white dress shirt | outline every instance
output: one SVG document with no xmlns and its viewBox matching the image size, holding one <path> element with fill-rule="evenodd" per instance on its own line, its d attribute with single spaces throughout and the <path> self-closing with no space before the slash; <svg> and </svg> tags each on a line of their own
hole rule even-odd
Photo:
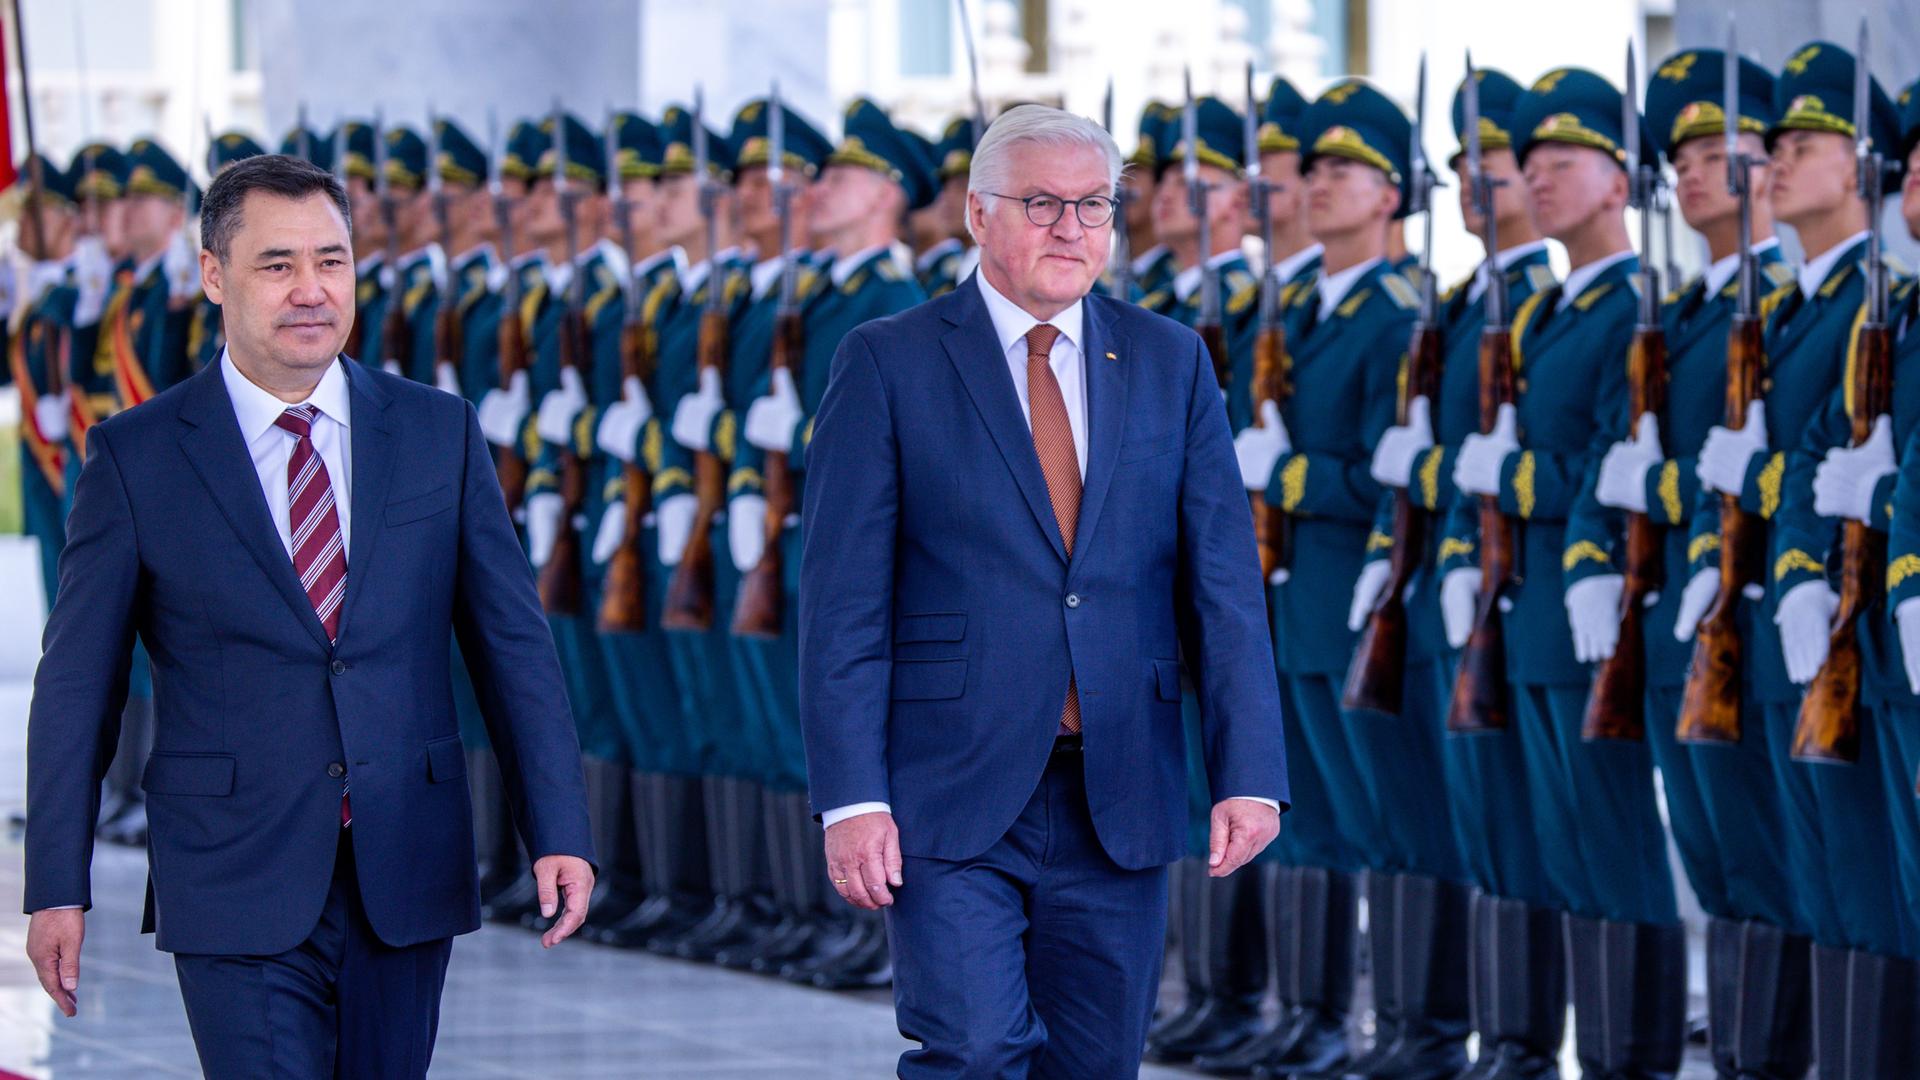
<svg viewBox="0 0 1920 1080">
<path fill-rule="evenodd" d="M 1065 403 L 1081 476 L 1085 479 L 1087 464 L 1087 412 L 1085 358 L 1081 345 L 1084 326 L 1084 300 L 1056 314 L 1048 323 L 1059 330 L 1048 358 Z M 983 272 L 973 275 L 982 293 L 997 339 L 1002 346 L 1022 415 L 1032 429 L 1027 371 L 1026 333 L 1041 322 L 993 288 Z M 867 813 L 890 812 L 890 804 L 876 801 L 852 804 L 825 811 L 821 815 L 823 827 L 830 827 L 841 821 Z M 1278 810 L 1277 800 L 1247 797 Z"/>
<path fill-rule="evenodd" d="M 1316 284 L 1318 295 L 1318 319 L 1323 322 L 1335 311 L 1361 277 L 1382 261 L 1378 256 L 1333 273 L 1322 272 Z"/>
<path fill-rule="evenodd" d="M 1283 257 L 1272 264 L 1270 271 L 1278 280 L 1283 285 L 1299 275 L 1308 262 L 1323 255 L 1323 245 L 1317 241 L 1288 256 Z"/>
<path fill-rule="evenodd" d="M 1739 268 L 1740 255 L 1737 251 L 1710 264 L 1703 272 L 1704 297 L 1709 300 L 1717 296 L 1733 279 Z M 1779 245 L 1777 238 L 1770 237 L 1752 245 L 1752 253 L 1756 256 Z M 1761 288 L 1763 296 L 1768 287 L 1763 281 Z"/>
<path fill-rule="evenodd" d="M 1815 256 L 1807 258 L 1799 270 L 1797 277 L 1804 301 L 1812 299 L 1833 270 L 1841 255 L 1869 237 L 1869 231 L 1863 230 Z"/>
<path fill-rule="evenodd" d="M 293 554 L 287 469 L 297 437 L 274 423 L 291 405 L 246 378 L 223 350 L 220 365 L 227 391 L 233 405 L 241 434 L 255 467 L 271 518 L 291 561 Z M 312 393 L 302 402 L 319 410 L 310 427 L 314 449 L 320 456 L 333 489 L 343 545 L 350 564 L 351 522 L 351 482 L 350 411 L 347 378 L 339 360 L 329 366 Z"/>
<path fill-rule="evenodd" d="M 1536 252 L 1547 250 L 1545 241 L 1537 240 L 1512 246 L 1496 253 L 1495 262 L 1503 273 L 1515 262 Z M 1477 303 L 1486 290 L 1488 279 L 1487 267 L 1484 260 L 1477 265 L 1466 297 L 1469 304 Z"/>
</svg>

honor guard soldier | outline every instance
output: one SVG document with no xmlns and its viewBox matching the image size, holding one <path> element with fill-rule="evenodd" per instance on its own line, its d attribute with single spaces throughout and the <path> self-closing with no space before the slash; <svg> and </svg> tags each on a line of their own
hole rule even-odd
<svg viewBox="0 0 1920 1080">
<path fill-rule="evenodd" d="M 72 313 L 76 298 L 72 259 L 78 224 L 73 177 L 41 154 L 20 165 L 15 187 L 27 192 L 20 222 L 19 245 L 28 262 L 25 285 L 17 301 L 25 310 L 15 314 L 9 342 L 9 375 L 21 398 L 23 532 L 38 540 L 46 601 L 51 606 L 57 590 L 57 563 L 65 541 L 66 471 L 75 404 L 69 386 Z"/>
<path fill-rule="evenodd" d="M 338 153 L 334 171 L 341 176 L 349 197 L 353 223 L 353 243 L 356 274 L 355 321 L 347 342 L 348 355 L 361 363 L 380 365 L 388 272 L 390 240 L 387 218 L 382 212 L 378 193 L 382 186 L 380 164 L 384 157 L 384 134 L 376 126 L 359 121 L 344 121 L 332 137 Z"/>
<path fill-rule="evenodd" d="M 217 361 L 226 343 L 217 304 L 202 295 L 195 305 L 194 319 L 190 328 L 188 348 L 194 370 L 198 371 Z M 267 152 L 260 144 L 243 132 L 228 131 L 212 139 L 208 148 L 206 164 L 210 179 L 231 164 Z M 354 210 L 356 227 L 356 259 L 360 250 L 359 230 L 360 214 L 357 206 Z"/>
<path fill-rule="evenodd" d="M 1543 75 L 1517 103 L 1512 123 L 1536 225 L 1567 248 L 1571 269 L 1565 285 L 1537 293 L 1515 311 L 1511 336 L 1515 404 L 1502 405 L 1491 431 L 1468 436 L 1455 460 L 1453 479 L 1464 494 L 1496 498 L 1501 512 L 1522 523 L 1506 621 L 1506 665 L 1543 863 L 1564 910 L 1580 1060 L 1595 1076 L 1676 1071 L 1684 1041 L 1685 948 L 1652 785 L 1652 762 L 1643 740 L 1582 737 L 1592 670 L 1586 665 L 1609 656 L 1619 632 L 1619 587 L 1605 547 L 1566 538 L 1568 513 L 1625 416 L 1625 362 L 1633 331 L 1639 268 L 1625 227 L 1627 138 L 1655 163 L 1657 146 L 1617 89 L 1590 71 L 1562 68 Z M 1450 535 L 1466 536 L 1469 500 L 1460 500 Z"/>
<path fill-rule="evenodd" d="M 465 396 L 476 404 L 486 389 L 497 383 L 498 288 L 506 272 L 496 246 L 498 229 L 487 189 L 488 157 L 460 125 L 446 116 L 431 119 L 435 130 L 431 145 L 438 153 L 430 168 L 438 172 L 439 193 L 430 192 L 422 209 L 429 219 L 428 229 L 446 258 L 446 283 L 414 317 L 416 357 L 432 357 L 434 383 L 442 389 Z M 441 314 L 446 304 L 454 305 L 454 318 L 446 321 Z M 445 332 L 453 333 L 455 341 L 443 340 Z"/>
<path fill-rule="evenodd" d="M 1269 594 L 1282 695 L 1295 722 L 1287 726 L 1291 782 L 1308 784 L 1317 797 L 1294 802 L 1321 808 L 1299 820 L 1277 844 L 1276 924 L 1294 939 L 1282 952 L 1281 1002 L 1295 1022 L 1289 1041 L 1255 1070 L 1261 1076 L 1341 1070 L 1351 1061 L 1345 1028 L 1352 993 L 1357 904 L 1353 875 L 1369 863 L 1384 863 L 1380 826 L 1368 797 L 1355 743 L 1340 712 L 1341 685 L 1356 642 L 1344 617 L 1382 490 L 1367 470 L 1374 444 L 1394 420 L 1397 378 L 1419 301 L 1414 289 L 1385 259 L 1388 227 L 1403 216 L 1409 194 L 1411 125 L 1397 106 L 1365 82 L 1349 79 L 1330 88 L 1304 112 L 1299 125 L 1313 136 L 1303 152 L 1309 229 L 1323 248 L 1323 264 L 1312 288 L 1296 289 L 1286 314 L 1289 388 L 1284 403 L 1262 398 L 1259 421 L 1236 436 L 1243 483 L 1284 516 L 1286 542 Z"/>
<path fill-rule="evenodd" d="M 390 213 L 394 235 L 390 248 L 399 253 L 395 272 L 394 301 L 388 304 L 381 340 L 386 354 L 381 362 L 396 374 L 458 393 L 458 384 L 441 384 L 436 376 L 432 342 L 434 299 L 447 282 L 446 253 L 440 245 L 427 185 L 429 145 L 412 127 L 393 127 L 384 132 L 386 147 L 385 167 L 387 186 L 381 213 Z"/>
<path fill-rule="evenodd" d="M 1774 236 L 1764 135 L 1775 119 L 1772 76 L 1752 60 L 1739 59 L 1734 89 L 1738 112 L 1728 118 L 1725 52 L 1698 48 L 1678 53 L 1657 65 L 1646 89 L 1647 124 L 1675 169 L 1675 200 L 1684 221 L 1707 241 L 1709 267 L 1666 297 L 1659 312 L 1666 352 L 1665 405 L 1654 412 L 1618 418 L 1616 430 L 1624 435 L 1604 456 L 1594 486 L 1576 508 L 1568 539 L 1604 540 L 1619 529 L 1619 513 L 1645 515 L 1664 531 L 1661 548 L 1662 588 L 1645 617 L 1646 737 L 1663 782 L 1667 815 L 1683 867 L 1708 918 L 1708 1030 L 1716 1064 L 1725 1074 L 1802 1075 L 1808 1066 L 1808 946 L 1794 888 L 1804 868 L 1791 864 L 1770 729 L 1759 722 L 1743 725 L 1737 743 L 1679 741 L 1683 693 L 1702 605 L 1720 581 L 1717 564 L 1690 585 L 1688 547 L 1694 514 L 1700 509 L 1697 456 L 1711 426 L 1724 422 L 1731 332 L 1739 311 L 1757 312 L 1760 299 L 1794 278 Z M 1731 168 L 1741 168 L 1744 197 L 1727 181 Z M 1727 154 L 1729 122 L 1735 125 L 1736 163 Z M 1742 283 L 1742 255 L 1751 260 L 1751 283 Z"/>
<path fill-rule="evenodd" d="M 971 118 L 959 117 L 949 122 L 934 149 L 934 157 L 938 164 L 939 193 L 932 204 L 924 211 L 936 232 L 932 244 L 916 255 L 916 274 L 930 299 L 949 292 L 970 274 L 977 262 L 977 253 L 973 253 L 965 221 L 966 192 L 973 148 L 980 137 Z"/>
<path fill-rule="evenodd" d="M 930 206 L 936 195 L 936 163 L 905 138 L 883 110 L 868 100 L 856 99 L 845 111 L 842 136 L 808 197 L 813 248 L 834 253 L 805 309 L 803 361 L 798 371 L 775 369 L 741 424 L 745 441 L 764 454 L 783 454 L 799 501 L 803 500 L 806 452 L 835 351 L 848 331 L 865 322 L 902 311 L 926 299 L 920 285 L 889 256 L 899 223 L 909 211 Z M 827 925 L 784 947 L 791 955 L 758 957 L 754 968 L 777 970 L 794 981 L 835 989 L 883 985 L 892 977 L 884 923 L 871 912 L 848 916 L 836 901 Z M 768 665 L 777 681 L 782 722 L 797 725 L 797 640 L 788 620 L 774 646 L 781 654 Z M 797 531 L 781 540 L 786 579 L 784 605 L 796 608 L 800 542 Z M 826 824 L 885 806 L 812 809 L 838 811 Z M 815 888 L 825 876 L 824 861 L 809 862 Z M 816 856 L 822 851 L 818 836 L 809 831 Z"/>
<path fill-rule="evenodd" d="M 77 152 L 68 171 L 74 178 L 80 225 L 73 258 L 74 281 L 77 291 L 74 311 L 70 385 L 73 417 L 67 459 L 69 499 L 86 451 L 88 429 L 117 410 L 111 355 L 100 351 L 102 318 L 115 293 L 125 288 L 125 250 L 123 193 L 129 167 L 123 154 L 107 143 L 92 143 Z"/>
<path fill-rule="evenodd" d="M 1900 730 L 1920 716 L 1920 704 L 1894 646 L 1896 601 L 1881 589 L 1906 576 L 1884 560 L 1898 447 L 1907 444 L 1920 422 L 1920 365 L 1904 337 L 1914 305 L 1913 283 L 1889 268 L 1880 243 L 1881 199 L 1898 189 L 1913 144 L 1893 103 L 1870 78 L 1867 102 L 1856 97 L 1863 61 L 1827 43 L 1812 43 L 1789 57 L 1776 94 L 1781 116 L 1774 133 L 1777 215 L 1795 225 L 1809 256 L 1801 285 L 1825 268 L 1814 297 L 1843 275 L 1831 307 L 1807 311 L 1807 294 L 1791 319 L 1819 316 L 1800 343 L 1790 341 L 1791 323 L 1769 339 L 1769 370 L 1780 369 L 1763 411 L 1765 430 L 1777 430 L 1787 451 L 1767 551 L 1787 678 L 1808 689 L 1779 746 L 1793 756 L 1789 812 L 1811 817 L 1822 854 L 1807 884 L 1831 892 L 1840 937 L 1814 929 L 1813 974 L 1814 1057 L 1823 1073 L 1911 1074 L 1920 1067 L 1920 1035 L 1913 1030 L 1920 926 L 1920 876 L 1914 867 L 1920 819 L 1916 819 L 1914 736 Z M 1832 348 L 1833 379 L 1805 417 L 1774 401 L 1796 358 L 1817 342 Z M 1808 215 L 1803 200 L 1825 190 L 1845 196 L 1824 214 Z M 1836 1031 L 1828 1018 L 1848 1016 L 1851 1030 Z M 1827 160 L 1835 171 L 1826 180 L 1817 162 Z"/>
<path fill-rule="evenodd" d="M 1312 235 L 1306 211 L 1306 184 L 1301 165 L 1303 148 L 1301 120 L 1308 103 L 1291 83 L 1277 75 L 1272 81 L 1262 107 L 1257 143 L 1271 226 L 1271 249 L 1265 255 L 1264 270 L 1276 278 L 1283 312 L 1299 289 L 1308 288 L 1319 271 L 1322 248 Z"/>
<path fill-rule="evenodd" d="M 1137 300 L 1165 288 L 1170 282 L 1174 269 L 1171 250 L 1158 239 L 1154 221 L 1157 185 L 1162 164 L 1178 139 L 1179 110 L 1158 101 L 1146 104 L 1140 117 L 1137 144 L 1122 175 L 1125 216 L 1123 223 L 1130 257 L 1131 300 Z"/>
<path fill-rule="evenodd" d="M 1853 54 L 1829 42 L 1813 42 L 1790 55 L 1774 87 L 1775 122 L 1769 133 L 1773 217 L 1793 227 L 1806 257 L 1794 280 L 1762 301 L 1764 377 L 1743 425 L 1713 427 L 1698 456 L 1703 503 L 1716 508 L 1721 493 L 1738 497 L 1739 508 L 1764 520 L 1762 594 L 1742 604 L 1741 644 L 1753 708 L 1746 723 L 1765 723 L 1783 792 L 1784 824 L 1799 900 L 1813 939 L 1814 1060 L 1843 1071 L 1850 1046 L 1872 1042 L 1856 1030 L 1853 1037 L 1827 1021 L 1853 1007 L 1866 1017 L 1880 997 L 1876 973 L 1910 947 L 1911 913 L 1899 902 L 1886 795 L 1878 776 L 1883 726 L 1866 717 L 1859 723 L 1858 762 L 1851 768 L 1794 760 L 1804 685 L 1814 679 L 1825 657 L 1837 600 L 1827 581 L 1825 545 L 1810 540 L 1786 504 L 1788 452 L 1797 449 L 1847 380 L 1869 280 L 1870 212 L 1859 178 L 1856 113 L 1865 113 L 1871 145 L 1897 152 L 1899 124 L 1893 104 L 1874 81 L 1861 102 Z M 1693 527 L 1696 572 L 1717 564 L 1721 515 L 1696 509 Z"/>
<path fill-rule="evenodd" d="M 1504 1059 L 1515 1076 L 1533 1076 L 1547 1068 L 1563 1038 L 1565 993 L 1557 910 L 1541 869 L 1537 836 L 1513 807 L 1526 802 L 1526 766 L 1516 732 L 1505 730 L 1464 736 L 1448 733 L 1438 742 L 1439 770 L 1460 863 L 1449 877 L 1430 830 L 1414 831 L 1421 865 L 1432 866 L 1433 887 L 1410 876 L 1400 898 L 1402 969 L 1415 971 L 1414 988 L 1427 987 L 1428 1023 L 1415 1023 L 1407 1048 L 1426 1046 L 1441 1059 L 1453 1055 L 1458 1018 L 1434 1007 L 1455 1002 L 1459 986 L 1447 983 L 1449 961 L 1459 947 L 1457 880 L 1477 888 L 1467 905 L 1469 1014 L 1479 1034 L 1478 1070 Z M 1435 727 L 1444 727 L 1466 628 L 1453 635 L 1443 618 L 1440 583 L 1449 563 L 1470 564 L 1476 552 L 1467 539 L 1447 540 L 1441 528 L 1459 496 L 1450 474 L 1461 444 L 1478 429 L 1482 343 L 1489 332 L 1504 342 L 1506 311 L 1554 284 L 1546 248 L 1533 223 L 1513 144 L 1510 116 L 1524 89 L 1502 72 L 1477 68 L 1455 92 L 1450 115 L 1459 147 L 1449 158 L 1464 223 L 1482 246 L 1483 260 L 1473 274 L 1438 296 L 1437 325 L 1441 358 L 1437 394 L 1409 400 L 1406 421 L 1388 430 L 1376 444 L 1370 474 L 1427 516 L 1421 574 L 1406 604 L 1407 637 L 1403 708 L 1413 708 L 1416 694 L 1429 702 Z M 1368 563 L 1357 583 L 1348 625 L 1362 627 L 1391 580 L 1396 545 L 1391 496 L 1368 544 Z M 1429 890 L 1437 906 L 1429 948 L 1411 937 L 1423 919 Z M 1488 331 L 1489 309 L 1500 324 Z M 1409 920 L 1406 898 L 1417 898 Z"/>
</svg>

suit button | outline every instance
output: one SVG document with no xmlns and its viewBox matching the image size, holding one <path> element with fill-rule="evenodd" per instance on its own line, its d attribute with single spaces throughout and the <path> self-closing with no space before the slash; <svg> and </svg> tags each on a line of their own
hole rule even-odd
<svg viewBox="0 0 1920 1080">
<path fill-rule="evenodd" d="M 338 779 L 344 777 L 346 773 L 346 768 L 343 763 L 337 762 L 332 762 L 327 767 L 327 774 L 332 778 Z"/>
<path fill-rule="evenodd" d="M 331 673 L 336 676 L 344 675 L 348 669 L 348 665 L 344 661 L 335 659 L 331 664 Z"/>
<path fill-rule="evenodd" d="M 1065 603 L 1068 608 L 1077 608 L 1081 603 L 1081 598 L 1076 594 L 1068 594 L 1065 599 Z"/>
</svg>

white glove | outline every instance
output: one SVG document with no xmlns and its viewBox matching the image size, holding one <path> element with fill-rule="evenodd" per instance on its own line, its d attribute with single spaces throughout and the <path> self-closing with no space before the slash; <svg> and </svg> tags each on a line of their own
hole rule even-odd
<svg viewBox="0 0 1920 1080">
<path fill-rule="evenodd" d="M 18 299 L 15 263 L 12 259 L 0 259 L 0 321 L 10 318 Z"/>
<path fill-rule="evenodd" d="M 784 368 L 776 368 L 772 373 L 770 394 L 755 401 L 746 414 L 742 431 L 748 443 L 768 452 L 787 452 L 791 450 L 795 433 L 804 416 L 798 394 L 790 372 Z"/>
<path fill-rule="evenodd" d="M 1457 456 L 1453 479 L 1459 489 L 1470 494 L 1483 495 L 1498 495 L 1501 470 L 1508 456 L 1520 449 L 1516 434 L 1517 421 L 1514 407 L 1510 403 L 1500 405 L 1493 431 L 1485 434 L 1475 433 L 1466 437 Z"/>
<path fill-rule="evenodd" d="M 512 447 L 517 443 L 522 425 L 530 407 L 529 375 L 524 369 L 512 374 L 507 389 L 491 388 L 482 398 L 478 406 L 478 418 L 484 436 L 493 446 Z"/>
<path fill-rule="evenodd" d="M 596 531 L 591 553 L 592 561 L 596 564 L 605 564 L 611 560 L 625 538 L 625 501 L 614 501 L 605 508 L 602 518 Z"/>
<path fill-rule="evenodd" d="M 1636 513 L 1646 513 L 1646 475 L 1664 460 L 1657 417 L 1650 412 L 1641 415 L 1632 436 L 1627 440 L 1615 443 L 1604 456 L 1596 486 L 1596 498 L 1602 505 Z"/>
<path fill-rule="evenodd" d="M 456 397 L 461 396 L 461 389 L 457 373 L 451 363 L 441 362 L 435 364 L 435 385 L 437 389 Z"/>
<path fill-rule="evenodd" d="M 1406 424 L 1388 428 L 1377 442 L 1369 470 L 1373 478 L 1384 486 L 1402 488 L 1409 487 L 1414 460 L 1434 445 L 1430 419 L 1429 399 L 1424 395 L 1413 398 L 1408 404 Z"/>
<path fill-rule="evenodd" d="M 1391 562 L 1385 559 L 1377 559 L 1364 564 L 1355 585 L 1347 623 L 1350 630 L 1357 632 L 1362 629 L 1388 583 L 1391 571 Z"/>
<path fill-rule="evenodd" d="M 383 371 L 390 375 L 399 376 L 403 376 L 404 372 L 397 360 L 389 358 L 382 362 L 381 366 Z"/>
<path fill-rule="evenodd" d="M 638 435 L 653 415 L 650 399 L 644 386 L 637 377 L 629 376 L 622 381 L 622 399 L 609 405 L 602 414 L 596 435 L 596 442 L 600 449 L 623 462 L 630 463 L 636 458 Z"/>
<path fill-rule="evenodd" d="M 71 404 L 70 391 L 64 390 L 56 395 L 42 395 L 35 401 L 34 420 L 42 438 L 51 444 L 65 440 L 69 433 L 69 417 Z"/>
<path fill-rule="evenodd" d="M 524 502 L 526 528 L 529 544 L 530 563 L 536 568 L 544 566 L 550 559 L 557 540 L 560 523 L 565 509 L 563 497 L 555 492 L 541 492 L 526 498 Z"/>
<path fill-rule="evenodd" d="M 1691 641 L 1697 631 L 1699 624 L 1718 596 L 1720 574 L 1718 568 L 1708 567 L 1695 572 L 1684 588 L 1680 599 L 1678 612 L 1673 632 L 1676 639 L 1682 642 Z"/>
<path fill-rule="evenodd" d="M 1601 574 L 1582 579 L 1566 589 L 1564 599 L 1569 618 L 1576 660 L 1583 663 L 1604 661 L 1612 656 L 1618 643 L 1620 623 L 1620 606 L 1624 585 L 1624 578 L 1618 574 Z"/>
<path fill-rule="evenodd" d="M 75 306 L 72 315 L 72 325 L 81 327 L 94 325 L 100 320 L 112 285 L 113 260 L 99 236 L 82 236 L 74 245 L 72 262 L 76 294 Z"/>
<path fill-rule="evenodd" d="M 558 388 L 547 393 L 540 404 L 536 422 L 536 429 L 541 439 L 552 446 L 571 446 L 573 423 L 588 403 L 584 384 L 577 370 L 570 367 L 561 367 Z"/>
<path fill-rule="evenodd" d="M 1264 400 L 1259 406 L 1261 425 L 1249 425 L 1235 437 L 1234 446 L 1243 485 L 1249 491 L 1260 492 L 1267 488 L 1273 469 L 1279 458 L 1291 449 L 1290 438 L 1277 406 L 1272 400 Z"/>
<path fill-rule="evenodd" d="M 1896 471 L 1890 416 L 1882 414 L 1876 420 L 1868 440 L 1857 447 L 1840 447 L 1830 450 L 1816 471 L 1813 483 L 1815 511 L 1823 517 L 1852 519 L 1863 522 L 1870 521 L 1872 496 L 1880 479 Z"/>
<path fill-rule="evenodd" d="M 1774 619 L 1780 631 L 1781 645 L 1789 679 L 1796 684 L 1805 685 L 1812 680 L 1826 660 L 1830 644 L 1831 624 L 1838 602 L 1837 594 L 1825 581 L 1815 580 L 1796 585 L 1780 599 Z"/>
<path fill-rule="evenodd" d="M 168 286 L 170 300 L 177 301 L 193 300 L 201 290 L 200 272 L 197 251 L 189 247 L 183 235 L 176 233 L 163 256 L 162 267 Z"/>
<path fill-rule="evenodd" d="M 702 452 L 710 449 L 710 433 L 714 418 L 724 407 L 719 370 L 709 367 L 700 369 L 698 389 L 695 393 L 683 396 L 677 406 L 671 424 L 671 434 L 675 441 L 688 450 Z"/>
<path fill-rule="evenodd" d="M 1696 473 L 1703 485 L 1725 494 L 1739 495 L 1752 458 L 1765 450 L 1768 444 L 1764 401 L 1756 400 L 1749 405 L 1745 426 L 1736 431 L 1718 425 L 1710 429 L 1697 460 Z"/>
<path fill-rule="evenodd" d="M 1909 598 L 1896 606 L 1894 617 L 1897 624 L 1904 665 L 1910 684 L 1916 693 L 1920 693 L 1920 598 Z"/>
<path fill-rule="evenodd" d="M 733 565 L 740 572 L 745 573 L 758 565 L 764 554 L 766 543 L 766 499 L 759 494 L 742 494 L 731 500 L 727 516 L 729 549 Z"/>
<path fill-rule="evenodd" d="M 1440 601 L 1445 633 L 1449 646 L 1458 650 L 1466 644 L 1471 634 L 1477 605 L 1477 599 L 1482 583 L 1482 571 L 1472 566 L 1449 571 L 1441 582 Z"/>
<path fill-rule="evenodd" d="M 669 567 L 676 566 L 681 559 L 690 539 L 698 501 L 694 495 L 684 492 L 667 497 L 656 507 L 656 519 L 659 555 L 663 564 Z"/>
</svg>

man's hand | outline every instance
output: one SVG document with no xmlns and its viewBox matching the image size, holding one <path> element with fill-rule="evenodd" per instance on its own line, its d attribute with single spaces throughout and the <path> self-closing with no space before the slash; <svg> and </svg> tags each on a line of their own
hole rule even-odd
<svg viewBox="0 0 1920 1080">
<path fill-rule="evenodd" d="M 1217 803 L 1212 809 L 1208 860 L 1210 877 L 1225 878 L 1256 856 L 1278 836 L 1280 831 L 1280 816 L 1276 808 L 1248 798 L 1230 798 Z"/>
<path fill-rule="evenodd" d="M 565 855 L 547 855 L 536 860 L 533 869 L 541 915 L 545 918 L 553 918 L 558 911 L 559 918 L 541 939 L 544 947 L 552 948 L 576 932 L 583 923 L 587 913 L 589 896 L 595 884 L 595 874 L 590 864 L 580 857 Z M 560 905 L 564 897 L 564 910 Z"/>
<path fill-rule="evenodd" d="M 27 954 L 44 990 L 66 1017 L 76 1016 L 80 953 L 85 932 L 85 913 L 77 907 L 37 911 L 31 915 L 27 938 Z"/>
<path fill-rule="evenodd" d="M 903 886 L 903 864 L 897 827 L 891 813 L 877 812 L 858 815 L 836 823 L 825 831 L 825 850 L 830 879 L 836 891 L 852 906 L 865 910 L 877 910 L 894 902 L 890 889 Z"/>
</svg>

